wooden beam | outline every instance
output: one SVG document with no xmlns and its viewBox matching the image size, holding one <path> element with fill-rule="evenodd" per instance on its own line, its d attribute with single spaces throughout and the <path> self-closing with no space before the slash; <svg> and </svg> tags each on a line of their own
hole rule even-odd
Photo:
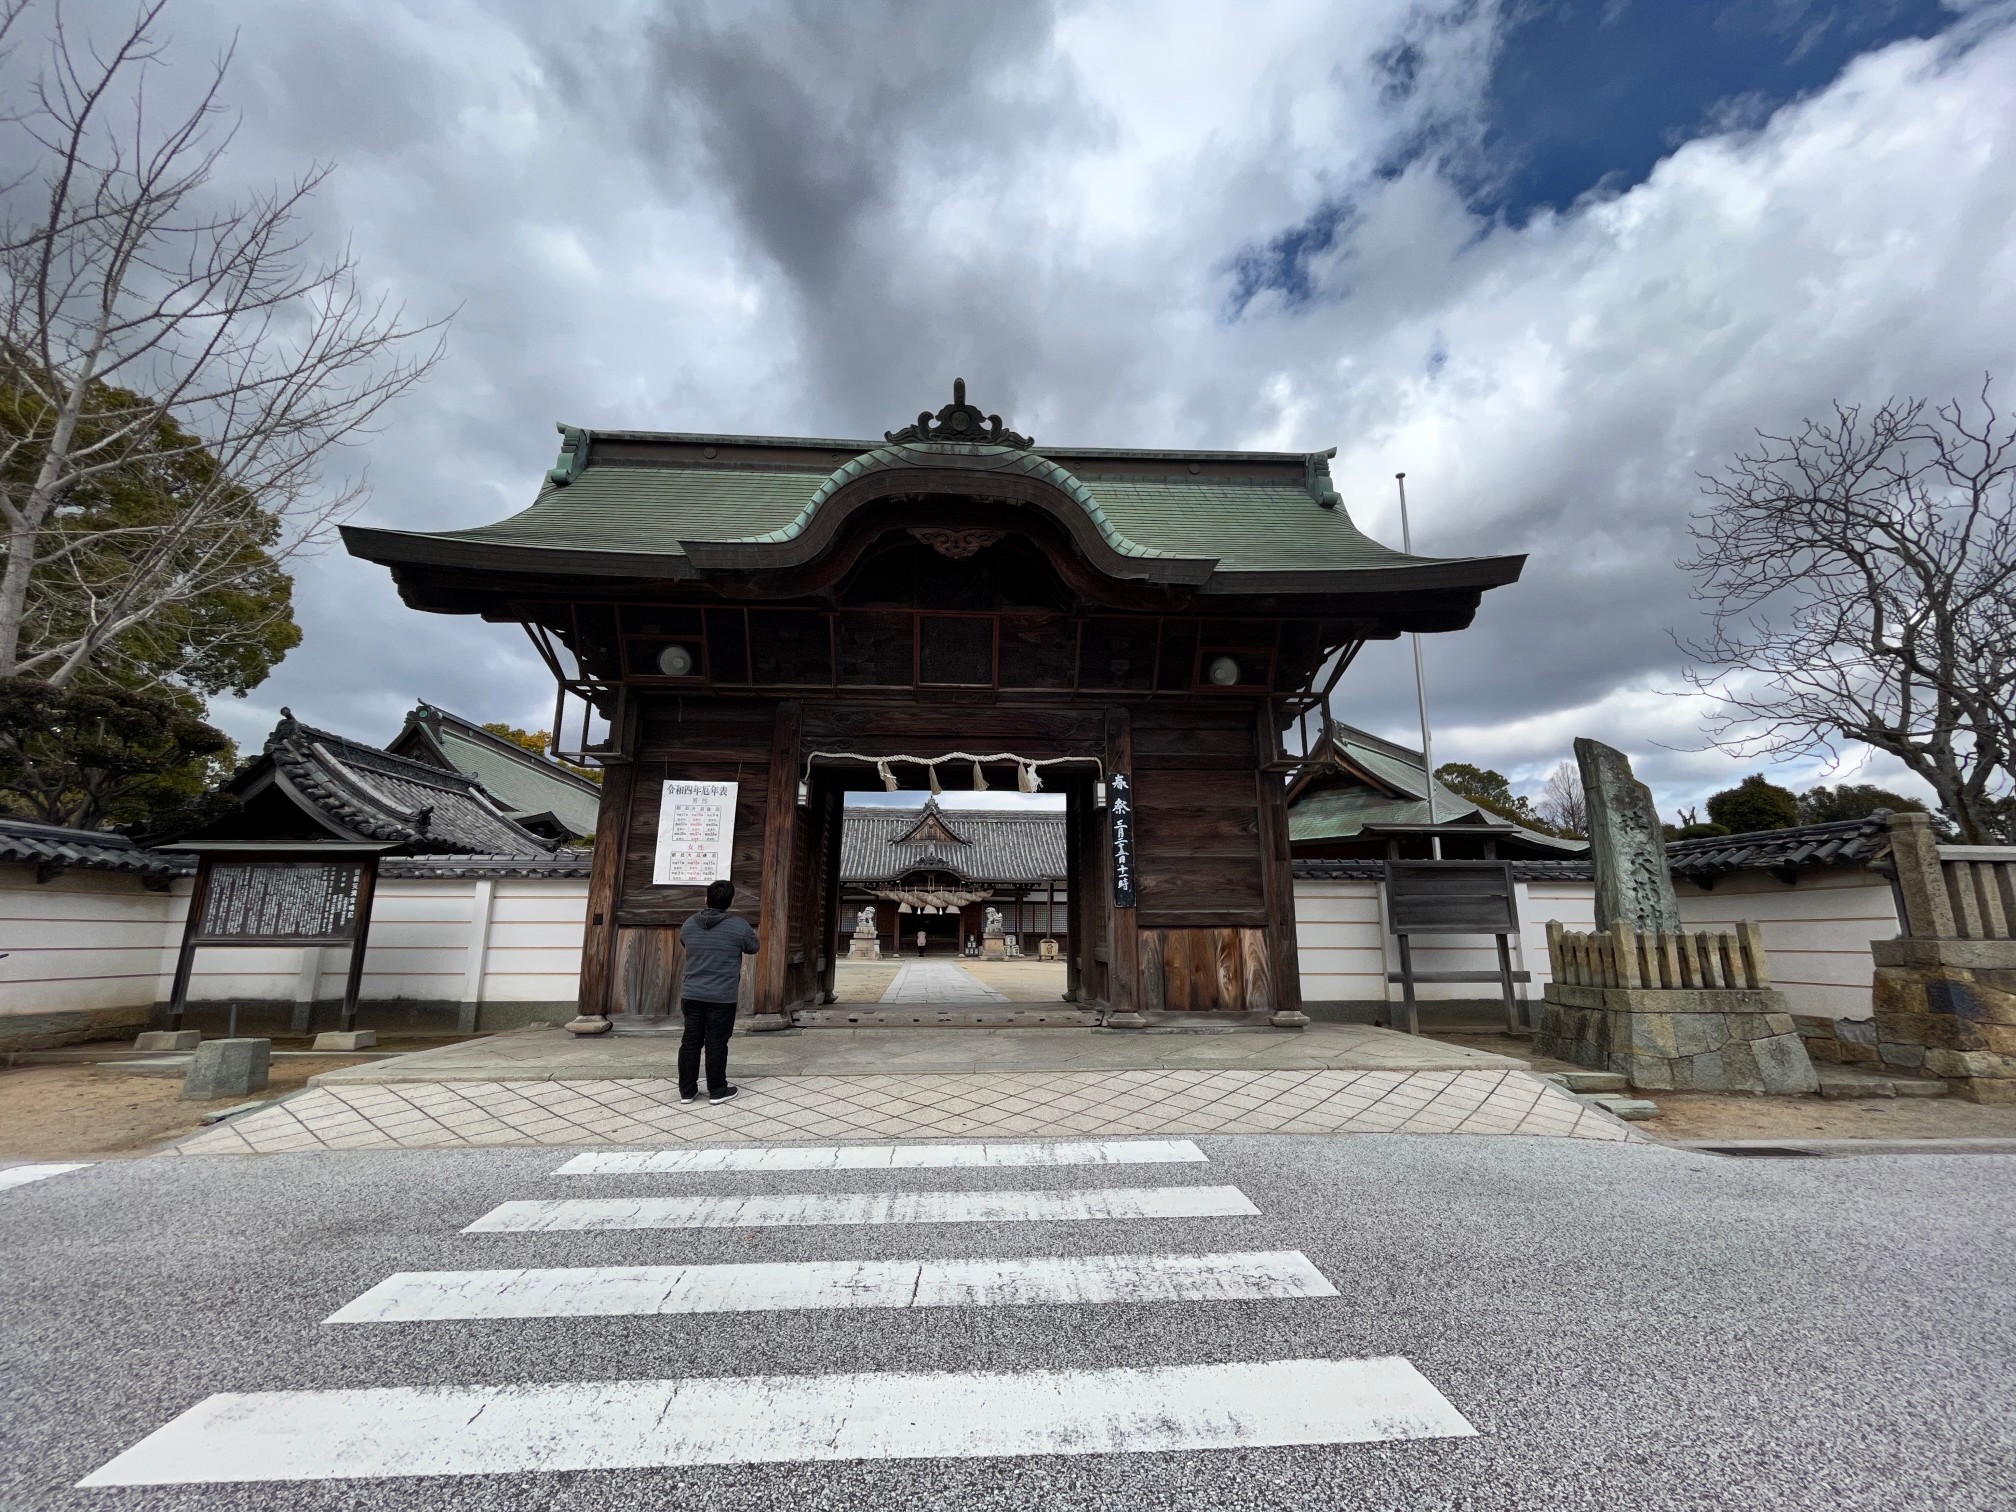
<svg viewBox="0 0 2016 1512">
<path fill-rule="evenodd" d="M 759 1032 L 786 1027 L 785 1009 L 788 987 L 795 826 L 799 822 L 797 799 L 800 736 L 802 720 L 800 704 L 787 700 L 776 707 L 768 773 L 759 923 L 760 945 L 755 964 L 755 990 L 750 1032 Z"/>
<path fill-rule="evenodd" d="M 830 783 L 823 783 L 825 818 L 822 838 L 823 854 L 817 858 L 823 869 L 824 886 L 820 910 L 821 946 L 826 958 L 825 966 L 818 978 L 816 996 L 818 1004 L 830 1004 L 836 1000 L 841 912 L 841 870 L 845 815 L 845 791 Z"/>
<path fill-rule="evenodd" d="M 192 888 L 170 999 L 169 1029 L 180 1030 L 185 1012 L 197 939 L 210 885 L 210 876 L 213 863 L 210 855 L 199 856 L 197 873 Z"/>
<path fill-rule="evenodd" d="M 347 971 L 340 1027 L 345 1032 L 355 1030 L 361 983 L 377 877 L 378 857 L 370 856 L 363 861 L 355 907 L 351 953 Z"/>
<path fill-rule="evenodd" d="M 1108 995 L 1110 1010 L 1105 1021 L 1106 1027 L 1145 1027 L 1148 1022 L 1140 1010 L 1140 967 L 1136 908 L 1114 905 L 1113 848 L 1103 827 L 1095 822 L 1102 862 L 1096 873 L 1100 878 L 1108 920 Z M 1127 779 L 1118 791 L 1124 794 L 1131 815 L 1134 765 L 1132 718 L 1125 707 L 1109 707 L 1106 716 L 1106 744 L 1108 807 L 1104 826 L 1110 827 L 1116 795 L 1115 777 Z"/>
<path fill-rule="evenodd" d="M 612 968 L 616 943 L 615 919 L 636 775 L 634 760 L 637 704 L 628 700 L 623 730 L 611 730 L 612 742 L 624 755 L 624 760 L 606 765 L 592 855 L 576 1018 L 566 1026 L 575 1034 L 600 1034 L 610 1030 Z"/>
<path fill-rule="evenodd" d="M 1273 1010 L 1269 1021 L 1277 1027 L 1299 1028 L 1310 1022 L 1303 1008 L 1299 977 L 1299 959 L 1292 864 L 1284 781 L 1279 774 L 1256 770 L 1254 779 L 1261 820 L 1263 886 L 1268 952 L 1272 965 Z M 1263 701 L 1256 711 L 1257 749 L 1265 750 L 1273 739 L 1273 732 L 1265 726 L 1271 717 L 1270 706 Z"/>
</svg>

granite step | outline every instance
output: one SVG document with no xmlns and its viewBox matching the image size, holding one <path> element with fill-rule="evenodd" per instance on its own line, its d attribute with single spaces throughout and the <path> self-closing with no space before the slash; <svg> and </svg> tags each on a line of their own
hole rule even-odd
<svg viewBox="0 0 2016 1512">
<path fill-rule="evenodd" d="M 1947 1094 L 1947 1083 L 1937 1078 L 1912 1076 L 1901 1072 L 1876 1070 L 1862 1066 L 1825 1063 L 1816 1063 L 1815 1070 L 1819 1080 L 1820 1097 L 1831 1100 L 1854 1100 L 1876 1098 L 1919 1097 L 1938 1097 Z"/>
<path fill-rule="evenodd" d="M 1547 1074 L 1547 1079 L 1565 1087 L 1572 1092 L 1592 1094 L 1603 1093 L 1625 1093 L 1628 1089 L 1627 1079 L 1622 1074 L 1591 1070 L 1571 1070 Z"/>
<path fill-rule="evenodd" d="M 1642 1121 L 1660 1117 L 1660 1111 L 1657 1103 L 1647 1099 L 1614 1093 L 1602 1093 L 1584 1096 L 1583 1100 L 1602 1108 L 1614 1116 L 1627 1121 Z"/>
</svg>

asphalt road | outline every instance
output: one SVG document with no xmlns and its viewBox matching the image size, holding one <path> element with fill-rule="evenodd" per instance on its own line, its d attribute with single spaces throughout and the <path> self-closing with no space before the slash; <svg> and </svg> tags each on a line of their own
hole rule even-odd
<svg viewBox="0 0 2016 1512">
<path fill-rule="evenodd" d="M 566 1151 L 373 1152 L 105 1163 L 0 1192 L 0 1505 L 9 1508 L 793 1508 L 1583 1508 L 2009 1508 L 2016 1495 L 2016 1156 L 1759 1160 L 1560 1140 L 1356 1135 L 1202 1139 L 1208 1162 L 1164 1165 L 558 1176 Z M 826 1461 L 72 1489 L 212 1393 L 840 1375 L 863 1372 L 1064 1372 L 1402 1356 L 1477 1434 L 1189 1451 Z M 1337 1288 L 1336 1296 L 327 1324 L 324 1320 L 397 1271 L 1298 1250 Z M 1235 1186 L 1258 1215 L 1003 1222 L 460 1231 L 502 1204 L 601 1199 L 1114 1189 Z M 569 1407 L 555 1434 L 592 1436 L 615 1400 Z"/>
</svg>

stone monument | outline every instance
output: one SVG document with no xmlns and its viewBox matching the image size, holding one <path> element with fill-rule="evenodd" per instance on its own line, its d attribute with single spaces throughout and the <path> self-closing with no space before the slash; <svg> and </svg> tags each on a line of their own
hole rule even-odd
<svg viewBox="0 0 2016 1512">
<path fill-rule="evenodd" d="M 990 905 L 985 908 L 982 948 L 983 959 L 1002 960 L 1007 959 L 1007 953 L 1002 914 L 997 907 Z"/>
<path fill-rule="evenodd" d="M 1686 932 L 1681 925 L 1656 810 L 1649 790 L 1634 778 L 1627 756 L 1593 740 L 1577 739 L 1575 747 L 1588 809 L 1597 930 L 1586 935 L 1548 924 L 1551 974 L 1534 1052 L 1621 1074 L 1644 1089 L 1796 1093 L 1817 1091 L 1817 1078 L 1784 996 L 1771 987 L 1766 954 L 1756 925 L 1744 922 L 1733 932 Z"/>
<path fill-rule="evenodd" d="M 850 945 L 849 954 L 850 959 L 880 960 L 879 934 L 877 930 L 874 905 L 868 904 L 860 909 Z"/>
<path fill-rule="evenodd" d="M 1595 916 L 1597 931 L 1608 931 L 1619 919 L 1642 932 L 1679 932 L 1681 924 L 1666 858 L 1662 828 L 1650 789 L 1635 779 L 1627 756 L 1594 740 L 1578 738 L 1574 748 L 1587 806 L 1590 852 L 1595 868 Z"/>
</svg>

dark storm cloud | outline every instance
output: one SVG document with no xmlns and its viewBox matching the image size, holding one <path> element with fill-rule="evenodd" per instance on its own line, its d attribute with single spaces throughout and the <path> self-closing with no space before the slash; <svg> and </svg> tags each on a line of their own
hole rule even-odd
<svg viewBox="0 0 2016 1512">
<path fill-rule="evenodd" d="M 369 522 L 423 530 L 471 525 L 522 509 L 555 454 L 554 419 L 607 427 L 874 435 L 942 402 L 956 372 L 981 404 L 1049 443 L 1341 449 L 1336 474 L 1355 518 L 1397 545 L 1391 474 L 1409 471 L 1417 547 L 1435 554 L 1533 553 L 1524 582 L 1490 597 L 1471 633 L 1433 639 L 1427 657 L 1443 755 L 1538 775 L 1582 732 L 1642 751 L 1673 801 L 1734 770 L 1655 751 L 1690 735 L 1669 632 L 1695 613 L 1674 567 L 1699 479 L 1760 425 L 1784 425 L 1840 396 L 1940 390 L 1993 362 L 2012 317 L 2016 192 L 1993 165 L 2011 150 L 2016 50 L 1991 19 L 1972 22 L 1976 50 L 1832 51 L 1802 106 L 1727 115 L 1741 130 L 1635 158 L 1615 194 L 1564 209 L 1500 211 L 1478 197 L 1506 164 L 1537 163 L 1589 131 L 1491 108 L 1547 71 L 1527 53 L 1508 86 L 1502 58 L 1547 30 L 1508 28 L 1501 5 L 1383 0 L 1173 10 L 1148 4 L 680 4 L 566 8 L 495 2 L 250 7 L 186 0 L 173 11 L 178 75 L 240 33 L 230 96 L 244 123 L 224 167 L 229 186 L 260 186 L 321 160 L 339 164 L 311 221 L 326 245 L 352 240 L 368 279 L 423 316 L 458 311 L 446 362 L 354 459 L 372 470 Z M 263 733 L 279 705 L 361 736 L 389 737 L 413 698 L 534 727 L 550 717 L 551 686 L 515 629 L 405 610 L 383 571 L 332 552 L 303 567 L 298 598 L 308 640 L 246 705 L 217 711 L 241 739 Z M 1405 643 L 1370 649 L 1349 680 L 1345 717 L 1406 738 L 1414 718 Z M 1758 79 L 1698 78 L 1681 105 L 1690 131 Z M 67 11 L 107 26 L 126 10 L 105 0 Z"/>
</svg>

